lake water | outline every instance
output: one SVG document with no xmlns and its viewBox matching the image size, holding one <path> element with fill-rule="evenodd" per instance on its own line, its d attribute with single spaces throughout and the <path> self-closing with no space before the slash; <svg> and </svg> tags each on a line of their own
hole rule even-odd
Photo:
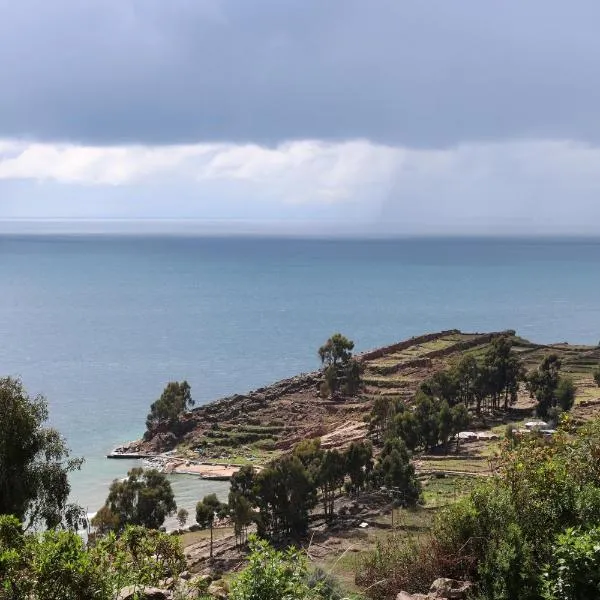
<svg viewBox="0 0 600 600">
<path fill-rule="evenodd" d="M 317 347 L 332 333 L 339 330 L 354 340 L 359 351 L 427 332 L 452 328 L 474 331 L 515 329 L 523 336 L 539 342 L 565 341 L 596 344 L 600 339 L 600 241 L 472 240 L 323 241 L 290 239 L 94 236 L 0 236 L 0 373 L 20 376 L 31 394 L 43 393 L 48 398 L 52 423 L 63 433 L 74 453 L 87 459 L 82 471 L 72 477 L 73 498 L 93 512 L 103 503 L 111 479 L 123 476 L 135 462 L 105 460 L 104 455 L 119 443 L 141 437 L 148 408 L 169 380 L 188 379 L 196 403 L 251 389 L 318 366 Z M 203 494 L 214 491 L 225 497 L 228 484 L 204 482 L 192 476 L 173 477 L 178 503 L 190 509 Z"/>
</svg>

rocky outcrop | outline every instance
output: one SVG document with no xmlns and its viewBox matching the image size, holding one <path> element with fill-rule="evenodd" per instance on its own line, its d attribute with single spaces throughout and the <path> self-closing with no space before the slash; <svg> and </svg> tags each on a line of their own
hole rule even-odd
<svg viewBox="0 0 600 600">
<path fill-rule="evenodd" d="M 432 584 L 428 596 L 430 599 L 451 600 L 464 600 L 473 586 L 472 582 L 462 581 L 446 578 L 437 578 Z"/>
<path fill-rule="evenodd" d="M 426 594 L 411 594 L 407 592 L 402 591 L 396 596 L 396 600 L 429 600 L 429 596 Z"/>
<path fill-rule="evenodd" d="M 446 578 L 438 578 L 432 584 L 428 594 L 411 594 L 402 590 L 396 597 L 396 600 L 466 600 L 473 587 L 473 583 L 466 581 L 462 581 Z"/>
<path fill-rule="evenodd" d="M 228 598 L 228 588 L 226 584 L 223 580 L 215 581 L 210 584 L 208 588 L 208 595 L 214 598 L 224 600 Z"/>
<path fill-rule="evenodd" d="M 171 600 L 172 596 L 169 591 L 151 587 L 145 587 L 129 586 L 122 589 L 118 595 L 117 600 Z"/>
</svg>

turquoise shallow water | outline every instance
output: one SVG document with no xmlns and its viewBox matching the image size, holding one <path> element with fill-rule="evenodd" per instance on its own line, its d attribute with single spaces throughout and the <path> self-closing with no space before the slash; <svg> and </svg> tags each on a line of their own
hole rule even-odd
<svg viewBox="0 0 600 600">
<path fill-rule="evenodd" d="M 147 409 L 168 380 L 188 378 L 198 404 L 233 392 L 242 392 L 318 366 L 316 348 L 337 329 L 355 340 L 358 351 L 429 331 L 451 328 L 481 331 L 514 328 L 523 336 L 540 342 L 565 341 L 597 344 L 600 339 L 600 243 L 521 240 L 449 240 L 339 241 L 213 238 L 94 236 L 0 236 L 0 373 L 21 376 L 31 393 L 44 393 L 49 400 L 52 421 L 66 437 L 75 454 L 86 457 L 85 467 L 72 478 L 74 499 L 93 511 L 103 503 L 110 480 L 124 475 L 131 462 L 105 460 L 105 453 L 117 444 L 141 436 Z M 228 486 L 184 476 L 173 479 L 180 505 L 191 507 L 202 494 L 215 490 L 224 497 Z"/>
</svg>

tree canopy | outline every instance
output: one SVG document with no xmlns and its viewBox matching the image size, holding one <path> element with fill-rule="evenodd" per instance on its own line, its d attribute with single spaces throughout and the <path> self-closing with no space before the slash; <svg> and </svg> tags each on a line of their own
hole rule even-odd
<svg viewBox="0 0 600 600">
<path fill-rule="evenodd" d="M 166 517 L 175 513 L 177 508 L 171 486 L 165 475 L 154 469 L 146 470 L 135 468 L 129 471 L 126 479 L 112 481 L 105 505 L 110 512 L 115 516 L 118 530 L 122 530 L 128 525 L 139 525 L 152 529 L 157 529 L 162 526 Z"/>
<path fill-rule="evenodd" d="M 45 426 L 48 416 L 47 402 L 43 396 L 30 397 L 20 380 L 7 377 L 0 380 L 0 513 L 13 515 L 30 526 L 41 521 L 47 528 L 54 528 L 63 523 L 72 527 L 82 511 L 78 507 L 68 504 L 70 489 L 68 474 L 80 467 L 82 459 L 71 458 L 65 441 L 56 430 Z"/>
<path fill-rule="evenodd" d="M 538 368 L 529 374 L 527 378 L 527 386 L 530 393 L 537 401 L 537 405 L 536 410 L 539 416 L 545 417 L 549 415 L 551 411 L 558 408 L 560 411 L 565 410 L 569 410 L 573 405 L 575 397 L 575 390 L 574 385 L 571 379 L 565 376 L 561 375 L 560 370 L 562 365 L 559 357 L 555 354 L 551 354 L 546 356 Z"/>
<path fill-rule="evenodd" d="M 360 388 L 360 378 L 362 370 L 362 364 L 352 356 L 352 351 L 355 343 L 340 333 L 335 333 L 319 348 L 318 353 L 322 364 L 325 367 L 324 372 L 325 379 L 323 391 L 333 396 L 341 389 L 346 394 L 351 396 L 356 394 Z"/>
<path fill-rule="evenodd" d="M 188 382 L 184 380 L 181 382 L 168 382 L 159 399 L 152 403 L 149 413 L 146 420 L 146 426 L 148 431 L 152 431 L 157 425 L 164 424 L 168 426 L 172 425 L 180 415 L 194 406 L 194 401 L 191 395 L 191 388 Z"/>
</svg>

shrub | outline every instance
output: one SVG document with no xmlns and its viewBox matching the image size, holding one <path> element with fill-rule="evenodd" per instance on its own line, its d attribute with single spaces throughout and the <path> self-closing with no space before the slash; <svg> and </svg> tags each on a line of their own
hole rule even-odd
<svg viewBox="0 0 600 600">
<path fill-rule="evenodd" d="M 249 564 L 232 583 L 230 600 L 315 600 L 323 597 L 319 593 L 320 586 L 310 587 L 308 581 L 308 569 L 305 556 L 301 554 L 293 548 L 284 552 L 273 549 L 266 541 L 250 537 L 250 549 Z"/>
<path fill-rule="evenodd" d="M 586 600 L 597 597 L 600 589 L 600 528 L 595 528 L 583 533 L 580 529 L 569 528 L 557 538 L 551 559 L 542 576 L 543 588 L 543 597 L 547 600 Z"/>
<path fill-rule="evenodd" d="M 20 523 L 14 517 L 0 516 L 0 598 L 26 598 L 30 600 L 46 600 L 53 599 L 78 600 L 92 598 L 99 600 L 112 600 L 121 588 L 128 585 L 140 586 L 157 584 L 164 578 L 175 575 L 185 569 L 185 560 L 179 542 L 171 536 L 139 527 L 128 527 L 120 538 L 112 533 L 101 539 L 94 547 L 86 548 L 78 535 L 70 531 L 47 531 L 40 534 L 27 534 L 23 532 Z"/>
<path fill-rule="evenodd" d="M 476 487 L 469 496 L 441 512 L 434 522 L 430 536 L 419 540 L 391 537 L 366 556 L 357 577 L 357 584 L 371 586 L 367 593 L 374 598 L 391 598 L 400 588 L 412 592 L 425 592 L 430 581 L 441 575 L 458 579 L 469 578 L 476 581 L 481 600 L 539 600 L 544 592 L 546 600 L 573 600 L 596 597 L 600 588 L 600 533 L 589 529 L 596 526 L 600 507 L 600 420 L 586 424 L 574 435 L 566 431 L 569 427 L 569 419 L 562 419 L 558 432 L 551 438 L 524 438 L 517 446 L 506 441 L 499 456 L 497 476 Z"/>
</svg>

